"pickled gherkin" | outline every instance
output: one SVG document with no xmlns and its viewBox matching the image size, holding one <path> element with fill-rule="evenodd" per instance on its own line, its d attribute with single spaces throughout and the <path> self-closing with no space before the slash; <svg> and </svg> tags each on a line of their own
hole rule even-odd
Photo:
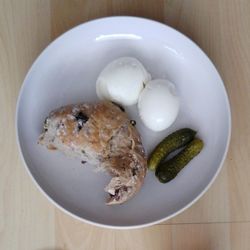
<svg viewBox="0 0 250 250">
<path fill-rule="evenodd" d="M 188 128 L 184 128 L 179 130 L 178 130 L 168 136 L 158 144 L 151 154 L 148 161 L 148 168 L 153 171 L 156 170 L 157 167 L 169 154 L 177 149 L 182 147 L 186 145 L 191 141 L 194 139 L 196 132 L 193 130 Z"/>
<path fill-rule="evenodd" d="M 157 178 L 158 178 L 160 182 L 165 183 L 170 181 L 175 178 L 180 171 L 196 156 L 199 154 L 203 147 L 203 141 L 197 138 L 196 138 L 188 144 L 182 151 L 175 156 L 169 160 L 160 164 L 157 168 L 155 174 Z"/>
</svg>

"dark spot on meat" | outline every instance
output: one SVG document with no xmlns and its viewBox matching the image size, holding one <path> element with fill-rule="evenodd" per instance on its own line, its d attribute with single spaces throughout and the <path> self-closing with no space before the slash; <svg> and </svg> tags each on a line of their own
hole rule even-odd
<svg viewBox="0 0 250 250">
<path fill-rule="evenodd" d="M 48 117 L 45 118 L 47 119 L 45 119 L 43 127 L 45 132 L 47 132 L 48 128 Z"/>
<path fill-rule="evenodd" d="M 119 196 L 119 189 L 116 189 L 115 192 L 114 196 L 113 194 L 110 194 L 110 197 L 114 198 L 117 202 L 118 201 L 120 197 Z"/>
<path fill-rule="evenodd" d="M 134 120 L 130 120 L 131 125 L 134 126 L 136 125 L 136 121 Z"/>
<path fill-rule="evenodd" d="M 134 177 L 137 173 L 138 169 L 135 167 L 133 168 L 132 169 L 132 174 Z"/>
<path fill-rule="evenodd" d="M 74 116 L 77 121 L 78 125 L 77 126 L 78 132 L 82 129 L 83 125 L 83 124 L 87 122 L 89 118 L 84 113 L 80 111 L 81 112 L 79 112 L 75 115 Z"/>
<path fill-rule="evenodd" d="M 81 150 L 82 154 L 85 154 L 85 151 L 83 150 Z"/>
<path fill-rule="evenodd" d="M 44 121 L 44 125 L 48 125 L 48 117 L 46 117 Z"/>
<path fill-rule="evenodd" d="M 119 189 L 115 191 L 115 199 L 117 202 L 120 198 L 119 193 Z"/>
<path fill-rule="evenodd" d="M 81 163 L 84 164 L 87 162 L 82 160 Z"/>
<path fill-rule="evenodd" d="M 122 191 L 127 192 L 128 190 L 127 186 L 123 186 L 119 189 L 117 189 L 116 188 L 115 193 L 114 195 L 110 194 L 111 197 L 114 198 L 117 202 L 120 198 L 120 194 L 121 196 L 120 191 Z"/>
<path fill-rule="evenodd" d="M 82 129 L 82 125 L 78 123 L 78 128 L 77 126 L 78 132 Z"/>
<path fill-rule="evenodd" d="M 75 115 L 75 119 L 78 121 L 80 120 L 83 122 L 81 123 L 86 123 L 88 121 L 89 117 L 84 114 L 84 113 L 80 111 L 80 112 Z"/>
<path fill-rule="evenodd" d="M 125 112 L 125 109 L 120 105 L 114 102 L 111 102 L 118 107 L 119 107 L 122 112 Z"/>
</svg>

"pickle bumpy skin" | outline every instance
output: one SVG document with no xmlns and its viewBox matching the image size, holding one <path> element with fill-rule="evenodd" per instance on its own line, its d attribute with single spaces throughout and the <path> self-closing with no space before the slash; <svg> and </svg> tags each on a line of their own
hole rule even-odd
<svg viewBox="0 0 250 250">
<path fill-rule="evenodd" d="M 178 130 L 168 136 L 158 144 L 151 154 L 148 161 L 148 168 L 153 171 L 155 170 L 162 160 L 164 160 L 167 156 L 169 154 L 177 149 L 182 147 L 186 145 L 195 138 L 196 131 L 193 130 L 188 128 L 184 128 L 179 130 Z"/>
<path fill-rule="evenodd" d="M 165 183 L 170 181 L 175 178 L 180 171 L 196 156 L 199 154 L 203 147 L 203 141 L 197 138 L 196 138 L 188 144 L 181 152 L 169 160 L 163 163 L 162 163 L 157 167 L 155 175 L 159 180 L 160 182 Z"/>
</svg>

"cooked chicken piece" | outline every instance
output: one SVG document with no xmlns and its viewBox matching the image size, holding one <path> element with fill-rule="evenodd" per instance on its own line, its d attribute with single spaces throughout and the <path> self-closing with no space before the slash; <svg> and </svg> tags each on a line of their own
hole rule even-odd
<svg viewBox="0 0 250 250">
<path fill-rule="evenodd" d="M 135 126 L 134 122 L 130 120 L 124 110 L 118 106 L 110 102 L 101 102 L 96 104 L 85 104 L 71 105 L 63 107 L 51 112 L 44 122 L 44 131 L 39 138 L 39 144 L 45 145 L 49 149 L 53 150 L 57 149 L 62 152 L 67 156 L 79 158 L 81 161 L 88 162 L 93 165 L 108 172 L 112 177 L 110 182 L 104 190 L 109 193 L 109 197 L 107 201 L 107 205 L 119 204 L 124 203 L 136 194 L 140 189 L 143 183 L 147 168 L 146 159 L 140 136 Z"/>
</svg>

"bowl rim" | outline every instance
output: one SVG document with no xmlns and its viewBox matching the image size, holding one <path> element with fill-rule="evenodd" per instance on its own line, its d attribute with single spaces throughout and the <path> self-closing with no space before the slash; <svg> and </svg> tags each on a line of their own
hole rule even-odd
<svg viewBox="0 0 250 250">
<path fill-rule="evenodd" d="M 231 137 L 231 133 L 232 125 L 230 103 L 224 83 L 220 75 L 212 61 L 198 45 L 188 37 L 176 29 L 171 27 L 164 23 L 150 19 L 141 17 L 131 16 L 109 16 L 91 20 L 80 24 L 70 29 L 63 33 L 47 45 L 42 51 L 36 58 L 29 69 L 23 81 L 21 88 L 20 88 L 16 104 L 15 121 L 16 140 L 17 142 L 19 154 L 21 157 L 22 162 L 28 174 L 31 178 L 33 182 L 40 192 L 56 207 L 68 215 L 83 222 L 87 223 L 91 225 L 98 226 L 103 228 L 116 229 L 136 229 L 143 228 L 161 223 L 172 218 L 181 213 L 190 207 L 202 197 L 208 190 L 211 187 L 221 170 L 227 155 L 230 143 Z M 222 89 L 226 106 L 228 122 L 228 132 L 226 146 L 219 165 L 214 175 L 206 186 L 199 195 L 189 202 L 183 207 L 177 211 L 167 216 L 160 219 L 145 223 L 134 225 L 125 226 L 119 225 L 105 224 L 89 220 L 77 215 L 63 207 L 49 196 L 38 183 L 36 179 L 33 176 L 23 155 L 20 140 L 18 128 L 18 117 L 20 106 L 21 97 L 23 94 L 24 90 L 27 80 L 36 64 L 37 64 L 40 58 L 51 45 L 55 43 L 64 36 L 74 30 L 80 27 L 90 23 L 97 23 L 109 20 L 113 19 L 116 23 L 120 19 L 127 21 L 136 21 L 149 22 L 155 25 L 159 25 L 163 27 L 171 30 L 186 39 L 201 52 L 206 58 L 214 69 L 217 74 L 222 85 Z"/>
</svg>

